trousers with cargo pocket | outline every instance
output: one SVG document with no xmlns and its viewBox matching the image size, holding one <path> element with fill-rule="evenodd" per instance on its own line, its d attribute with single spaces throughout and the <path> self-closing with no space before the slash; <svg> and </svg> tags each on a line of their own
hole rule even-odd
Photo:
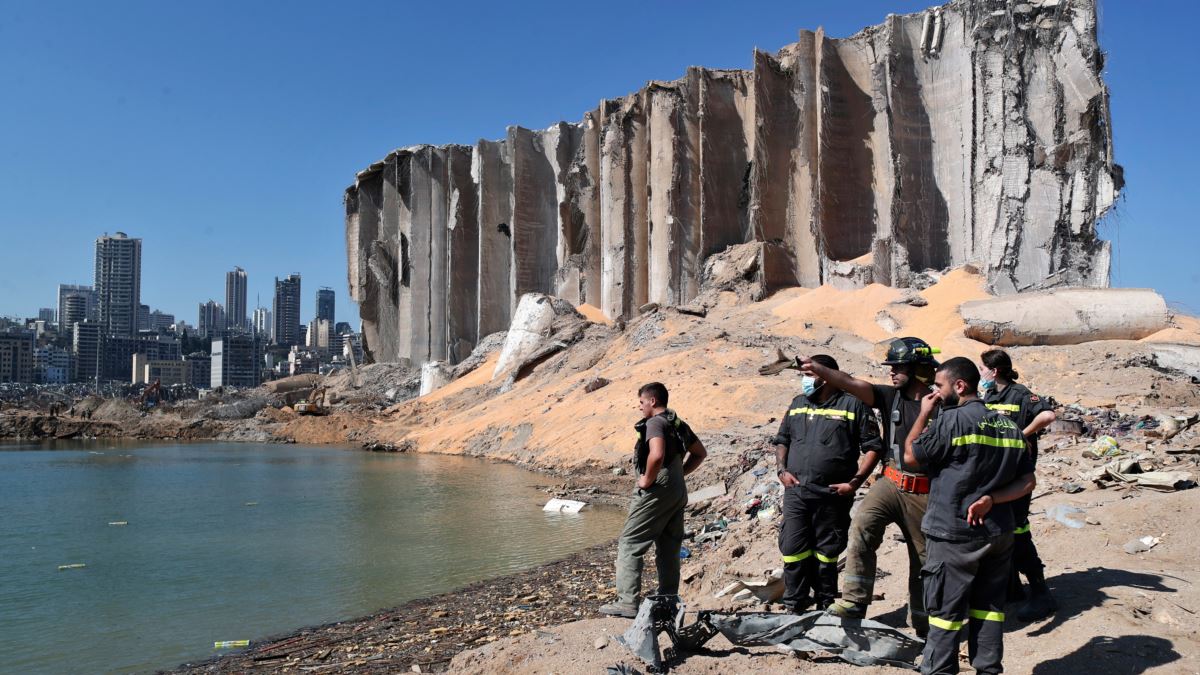
<svg viewBox="0 0 1200 675">
<path fill-rule="evenodd" d="M 924 633 L 926 621 L 921 571 L 926 555 L 925 535 L 921 530 L 921 522 L 927 507 L 928 495 L 903 492 L 889 478 L 878 478 L 861 503 L 850 527 L 846 563 L 843 573 L 842 598 L 865 607 L 872 602 L 877 571 L 877 552 L 882 544 L 887 526 L 892 523 L 897 524 L 905 540 L 909 562 L 909 596 L 910 626 Z"/>
<path fill-rule="evenodd" d="M 681 462 L 677 458 L 658 475 L 660 479 L 647 490 L 636 489 L 630 505 L 628 517 L 618 543 L 616 582 L 619 603 L 636 604 L 641 596 L 641 578 L 644 565 L 644 557 L 651 547 L 655 547 L 655 556 L 658 578 L 657 594 L 678 594 L 680 578 L 680 551 L 684 536 L 684 512 L 688 498 Z"/>
<path fill-rule="evenodd" d="M 827 494 L 816 494 L 802 486 L 785 487 L 783 503 L 783 521 L 779 536 L 779 546 L 783 562 L 785 593 L 780 601 L 791 610 L 803 609 L 815 601 L 823 607 L 833 600 L 837 592 L 837 564 L 840 553 L 845 550 L 853 498 Z"/>
<path fill-rule="evenodd" d="M 929 632 L 924 649 L 921 670 L 924 675 L 951 675 L 959 672 L 958 655 L 963 631 L 967 631 L 968 651 L 971 665 L 979 674 L 988 675 L 1002 672 L 1004 607 L 1007 597 L 1014 535 L 1006 533 L 992 538 L 966 541 L 949 541 L 930 536 L 926 539 L 927 560 L 922 570 L 925 603 L 929 616 Z"/>
</svg>

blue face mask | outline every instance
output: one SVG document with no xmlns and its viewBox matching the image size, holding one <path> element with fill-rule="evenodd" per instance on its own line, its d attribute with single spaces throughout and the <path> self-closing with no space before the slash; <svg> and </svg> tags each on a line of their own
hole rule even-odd
<svg viewBox="0 0 1200 675">
<path fill-rule="evenodd" d="M 807 397 L 811 397 L 820 387 L 816 385 L 816 378 L 807 375 L 802 377 L 801 384 L 803 394 Z"/>
<path fill-rule="evenodd" d="M 982 389 L 987 390 L 994 388 L 995 384 L 995 380 L 981 380 L 978 386 Z"/>
</svg>

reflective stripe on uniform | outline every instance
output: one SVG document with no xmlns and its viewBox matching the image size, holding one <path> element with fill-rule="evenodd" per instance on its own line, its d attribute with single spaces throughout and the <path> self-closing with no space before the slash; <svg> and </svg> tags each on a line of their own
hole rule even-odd
<svg viewBox="0 0 1200 675">
<path fill-rule="evenodd" d="M 928 619 L 930 626 L 949 631 L 958 631 L 963 627 L 964 623 L 963 621 L 952 621 L 931 616 Z"/>
<path fill-rule="evenodd" d="M 798 562 L 802 561 L 810 557 L 814 554 L 814 550 L 808 550 L 797 554 L 791 555 L 782 555 L 782 559 L 784 563 Z"/>
<path fill-rule="evenodd" d="M 971 609 L 969 612 L 970 618 L 991 621 L 1003 622 L 1005 619 L 1005 614 L 1001 612 Z"/>
<path fill-rule="evenodd" d="M 1015 534 L 1023 534 L 1031 532 L 1031 526 L 1028 522 L 1023 525 L 1016 528 L 1013 532 Z"/>
<path fill-rule="evenodd" d="M 834 409 L 827 409 L 804 407 L 789 410 L 789 415 L 805 414 L 812 415 L 819 415 L 846 419 L 851 421 L 856 419 L 856 415 L 853 411 Z"/>
<path fill-rule="evenodd" d="M 842 577 L 845 581 L 850 581 L 862 584 L 873 584 L 875 580 L 875 577 L 870 577 L 848 574 L 843 574 Z"/>
<path fill-rule="evenodd" d="M 820 562 L 827 563 L 837 563 L 838 557 L 836 554 L 832 557 L 828 557 L 818 551 L 814 553 Z"/>
<path fill-rule="evenodd" d="M 1014 404 L 1009 404 L 997 403 L 995 404 L 985 404 L 988 409 L 1012 412 L 1020 412 L 1020 405 Z"/>
<path fill-rule="evenodd" d="M 978 434 L 971 434 L 958 437 L 952 439 L 951 444 L 955 446 L 974 444 L 988 445 L 995 447 L 1024 449 L 1026 445 L 1025 439 L 1000 438 Z"/>
</svg>

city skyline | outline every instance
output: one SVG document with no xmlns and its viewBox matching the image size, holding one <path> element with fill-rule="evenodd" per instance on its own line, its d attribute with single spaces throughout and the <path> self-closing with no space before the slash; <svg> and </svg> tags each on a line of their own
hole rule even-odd
<svg viewBox="0 0 1200 675">
<path fill-rule="evenodd" d="M 254 278 L 243 266 L 235 264 L 225 271 L 222 278 L 208 295 L 194 299 L 184 308 L 160 306 L 145 301 L 144 290 L 147 281 L 143 273 L 139 271 L 139 296 L 151 313 L 169 314 L 193 326 L 196 313 L 194 307 L 212 301 L 222 306 L 227 327 L 250 328 L 253 313 L 260 308 L 271 312 L 271 300 L 262 305 L 261 292 L 255 291 L 255 306 L 249 304 L 250 288 L 254 286 Z M 144 247 L 145 237 L 131 235 L 124 232 L 110 232 L 104 231 L 90 241 L 92 267 L 86 273 L 56 282 L 46 302 L 34 301 L 34 310 L 29 314 L 0 312 L 0 317 L 19 319 L 36 318 L 44 308 L 55 308 L 56 323 L 62 318 L 68 298 L 74 295 L 86 298 L 87 308 L 85 316 L 95 321 L 100 321 L 99 301 L 96 295 L 97 272 L 94 266 L 97 259 L 96 243 L 103 239 L 114 239 L 121 235 L 138 242 L 138 257 L 139 267 L 145 263 Z M 354 326 L 358 324 L 357 306 L 348 296 L 348 292 L 339 293 L 336 289 L 322 286 L 308 304 L 301 294 L 298 326 L 306 325 L 309 318 L 317 318 L 322 310 L 320 298 L 325 291 L 344 297 L 344 303 L 352 306 L 354 313 L 348 317 L 343 313 L 330 323 L 346 322 Z M 240 327 L 229 320 L 229 300 L 233 292 L 245 308 L 245 316 Z M 303 277 L 303 273 L 292 272 L 271 276 L 267 279 L 297 275 Z M 267 298 L 274 298 L 274 285 L 272 281 Z M 335 301 L 328 304 L 334 307 L 339 303 Z M 79 283 L 86 278 L 89 283 Z"/>
</svg>

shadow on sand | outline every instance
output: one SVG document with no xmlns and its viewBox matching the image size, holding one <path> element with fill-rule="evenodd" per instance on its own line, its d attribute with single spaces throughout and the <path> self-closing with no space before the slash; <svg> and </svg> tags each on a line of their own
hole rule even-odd
<svg viewBox="0 0 1200 675">
<path fill-rule="evenodd" d="M 1063 675 L 1081 673 L 1092 675 L 1138 675 L 1152 668 L 1171 663 L 1180 659 L 1180 654 L 1175 651 L 1172 643 L 1164 638 L 1140 635 L 1129 635 L 1117 637 L 1096 636 L 1072 653 L 1036 665 L 1032 671 L 1033 675 Z"/>
</svg>

